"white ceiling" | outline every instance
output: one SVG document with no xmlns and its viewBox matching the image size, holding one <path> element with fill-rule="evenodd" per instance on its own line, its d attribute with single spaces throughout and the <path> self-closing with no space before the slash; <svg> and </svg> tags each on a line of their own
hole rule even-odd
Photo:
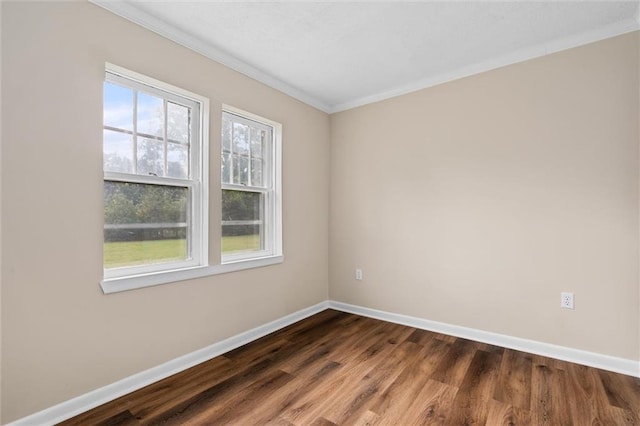
<svg viewBox="0 0 640 426">
<path fill-rule="evenodd" d="M 521 1 L 499 2 L 494 1 L 362 2 L 333 1 L 325 2 L 153 1 L 127 1 L 91 0 L 103 7 L 326 112 L 336 112 L 502 66 L 639 29 L 637 1 Z"/>
</svg>

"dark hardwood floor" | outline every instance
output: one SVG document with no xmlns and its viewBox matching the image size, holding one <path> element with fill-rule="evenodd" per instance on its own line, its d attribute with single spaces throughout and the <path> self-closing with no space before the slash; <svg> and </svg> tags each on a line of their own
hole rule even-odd
<svg viewBox="0 0 640 426">
<path fill-rule="evenodd" d="M 327 310 L 256 341 L 66 421 L 63 425 L 140 425 L 224 424 L 241 425 L 441 425 L 640 425 L 640 379 L 552 359 L 331 310 Z"/>
</svg>

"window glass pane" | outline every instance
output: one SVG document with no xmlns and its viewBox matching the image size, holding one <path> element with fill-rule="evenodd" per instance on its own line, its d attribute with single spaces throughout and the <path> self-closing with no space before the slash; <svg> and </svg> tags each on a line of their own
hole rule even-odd
<svg viewBox="0 0 640 426">
<path fill-rule="evenodd" d="M 260 129 L 251 128 L 251 156 L 257 158 L 262 158 L 262 152 L 264 136 L 264 131 Z"/>
<path fill-rule="evenodd" d="M 225 153 L 223 154 L 222 155 L 222 182 L 225 183 L 232 183 L 230 179 L 231 179 L 230 173 L 231 169 L 231 154 Z"/>
<path fill-rule="evenodd" d="M 246 155 L 250 154 L 249 153 L 248 126 L 238 123 L 233 122 L 233 150 L 235 154 Z"/>
<path fill-rule="evenodd" d="M 232 124 L 230 120 L 225 116 L 222 123 L 222 152 L 231 152 L 232 128 Z"/>
<path fill-rule="evenodd" d="M 103 167 L 104 171 L 131 173 L 133 172 L 133 143 L 131 135 L 124 133 L 107 130 L 103 130 Z"/>
<path fill-rule="evenodd" d="M 223 254 L 243 252 L 260 251 L 263 247 L 263 221 L 262 217 L 263 213 L 263 195 L 260 193 L 228 190 L 222 190 L 222 250 Z"/>
<path fill-rule="evenodd" d="M 111 268 L 187 260 L 189 256 L 187 237 L 189 193 L 188 188 L 111 181 L 104 181 L 104 268 Z"/>
<path fill-rule="evenodd" d="M 137 170 L 138 174 L 147 175 L 164 176 L 164 143 L 158 140 L 142 138 L 138 138 L 137 153 Z"/>
<path fill-rule="evenodd" d="M 133 90 L 111 83 L 105 81 L 103 93 L 104 97 L 103 120 L 105 126 L 108 126 L 133 131 Z"/>
<path fill-rule="evenodd" d="M 168 142 L 167 145 L 167 175 L 170 177 L 186 179 L 189 174 L 189 162 L 188 158 L 189 151 L 189 147 L 185 145 L 172 143 Z"/>
<path fill-rule="evenodd" d="M 233 183 L 235 184 L 248 185 L 248 158 L 235 155 L 233 155 Z"/>
<path fill-rule="evenodd" d="M 262 163 L 262 159 L 251 159 L 251 186 L 264 187 L 262 169 L 263 171 Z"/>
<path fill-rule="evenodd" d="M 137 115 L 137 132 L 159 137 L 163 137 L 164 116 L 162 99 L 142 92 L 138 92 Z"/>
<path fill-rule="evenodd" d="M 181 142 L 187 144 L 189 143 L 189 108 L 168 101 L 167 106 L 167 138 L 173 141 Z"/>
</svg>

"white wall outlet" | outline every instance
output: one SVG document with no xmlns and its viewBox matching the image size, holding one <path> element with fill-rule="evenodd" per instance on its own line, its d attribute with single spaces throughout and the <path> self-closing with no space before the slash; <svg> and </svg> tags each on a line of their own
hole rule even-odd
<svg viewBox="0 0 640 426">
<path fill-rule="evenodd" d="M 362 269 L 356 269 L 355 272 L 355 279 L 358 280 L 362 280 L 363 278 L 363 276 Z"/>
<path fill-rule="evenodd" d="M 570 292 L 561 292 L 561 308 L 568 309 L 574 309 L 574 294 Z"/>
</svg>

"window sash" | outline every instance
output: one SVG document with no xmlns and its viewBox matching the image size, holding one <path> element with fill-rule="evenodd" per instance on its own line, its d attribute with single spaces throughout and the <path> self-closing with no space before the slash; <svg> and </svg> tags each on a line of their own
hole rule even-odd
<svg viewBox="0 0 640 426">
<path fill-rule="evenodd" d="M 133 145 L 133 172 L 129 175 L 145 175 L 137 173 L 137 160 L 138 138 L 142 138 L 160 141 L 163 143 L 163 154 L 164 170 L 167 170 L 168 144 L 171 143 L 189 147 L 188 164 L 188 176 L 185 180 L 199 179 L 201 175 L 201 169 L 198 152 L 200 146 L 201 120 L 201 106 L 200 102 L 172 92 L 165 83 L 157 82 L 156 86 L 164 87 L 156 87 L 150 84 L 130 76 L 124 76 L 122 71 L 118 72 L 107 68 L 105 82 L 111 83 L 134 90 L 133 111 L 133 130 L 124 129 L 111 126 L 103 126 L 103 129 L 117 132 L 131 136 Z M 163 99 L 163 124 L 162 137 L 138 131 L 137 126 L 137 95 L 138 91 L 147 94 Z M 189 136 L 190 143 L 181 142 L 167 137 L 167 101 L 188 108 L 191 112 L 189 126 Z"/>
<path fill-rule="evenodd" d="M 242 185 L 238 183 L 222 182 L 221 186 L 222 190 L 228 190 L 260 193 L 264 198 L 262 215 L 260 219 L 264 241 L 261 251 L 254 251 L 227 253 L 221 252 L 222 264 L 230 263 L 252 259 L 257 259 L 281 254 L 277 236 L 279 230 L 276 218 L 278 214 L 276 201 L 275 186 L 276 179 L 275 172 L 277 165 L 275 164 L 276 154 L 276 127 L 266 123 L 260 118 L 240 111 L 226 106 L 223 110 L 223 120 L 231 120 L 231 132 L 233 132 L 233 123 L 239 123 L 254 128 L 265 131 L 266 135 L 265 141 L 262 147 L 263 175 L 263 186 Z M 221 144 L 221 156 L 227 153 L 232 156 L 234 152 L 234 144 L 231 138 L 229 152 L 224 151 L 224 143 Z M 251 165 L 251 144 L 250 135 L 248 135 L 249 149 L 249 169 Z M 229 161 L 232 165 L 229 174 L 233 182 L 233 161 Z M 221 229 L 225 224 L 222 220 Z"/>
<path fill-rule="evenodd" d="M 235 113 L 223 110 L 223 120 L 229 120 L 231 124 L 230 146 L 228 151 L 225 151 L 223 141 L 221 149 L 222 162 L 224 163 L 224 158 L 225 154 L 229 155 L 230 160 L 228 164 L 229 168 L 228 174 L 231 181 L 225 181 L 223 173 L 222 180 L 222 185 L 237 185 L 246 186 L 252 188 L 271 188 L 273 185 L 273 158 L 274 136 L 275 130 L 273 126 L 264 123 L 257 120 L 244 117 Z M 266 132 L 265 140 L 261 149 L 262 152 L 260 157 L 254 157 L 251 141 L 251 134 L 247 135 L 248 143 L 248 152 L 246 155 L 237 153 L 233 142 L 233 123 L 238 123 L 246 126 L 250 129 L 257 129 Z M 234 182 L 234 156 L 247 159 L 248 167 L 248 183 L 246 185 Z M 255 159 L 260 160 L 262 164 L 262 186 L 252 185 L 252 161 Z"/>
<path fill-rule="evenodd" d="M 117 182 L 150 185 L 170 186 L 188 189 L 189 204 L 187 208 L 185 225 L 187 229 L 187 235 L 186 239 L 187 249 L 187 258 L 183 260 L 141 264 L 141 265 L 115 267 L 103 269 L 105 278 L 117 278 L 127 276 L 132 276 L 191 267 L 200 266 L 202 261 L 199 257 L 198 246 L 200 242 L 198 232 L 194 232 L 197 225 L 194 219 L 194 209 L 197 205 L 196 195 L 198 192 L 199 183 L 195 182 L 163 182 L 158 178 L 143 176 L 137 176 L 143 179 L 124 179 L 119 176 L 112 178 L 105 175 L 104 182 L 110 181 Z M 135 223 L 133 224 L 125 224 L 124 227 L 132 226 L 141 229 L 149 226 L 145 223 Z M 103 224 L 103 229 L 108 229 L 114 226 L 111 224 Z M 123 224 L 115 224 L 119 228 Z M 180 223 L 172 223 L 171 225 L 182 224 Z M 159 223 L 153 225 L 164 225 Z"/>
<path fill-rule="evenodd" d="M 184 178 L 104 171 L 102 180 L 110 181 L 180 187 L 188 189 L 189 203 L 187 209 L 187 253 L 190 258 L 184 260 L 111 268 L 103 268 L 104 279 L 127 278 L 152 273 L 173 271 L 193 267 L 208 265 L 207 235 L 208 231 L 207 221 L 206 170 L 206 144 L 200 144 L 205 131 L 208 106 L 206 99 L 169 85 L 107 63 L 105 82 L 113 83 L 123 87 L 155 96 L 163 100 L 163 128 L 162 128 L 164 171 L 167 171 L 168 148 L 167 144 L 171 143 L 189 147 L 188 154 L 188 176 Z M 167 138 L 167 101 L 190 109 L 188 143 Z M 103 125 L 104 129 L 126 133 L 132 136 L 134 149 L 134 171 L 136 171 L 137 161 L 136 155 L 137 143 L 136 137 L 160 140 L 158 136 L 150 135 L 137 131 L 136 125 L 138 121 L 134 110 L 133 131 Z M 137 108 L 134 95 L 134 109 Z"/>
<path fill-rule="evenodd" d="M 257 250 L 242 252 L 231 252 L 225 253 L 221 251 L 222 259 L 222 263 L 234 262 L 242 260 L 272 256 L 277 254 L 274 235 L 274 216 L 275 198 L 272 190 L 263 188 L 256 188 L 255 190 L 242 186 L 238 186 L 224 185 L 223 190 L 243 191 L 244 192 L 261 194 L 263 198 L 261 217 L 257 220 L 262 226 L 262 238 L 261 249 Z M 221 223 L 221 230 L 231 222 L 235 222 L 222 220 Z"/>
</svg>

